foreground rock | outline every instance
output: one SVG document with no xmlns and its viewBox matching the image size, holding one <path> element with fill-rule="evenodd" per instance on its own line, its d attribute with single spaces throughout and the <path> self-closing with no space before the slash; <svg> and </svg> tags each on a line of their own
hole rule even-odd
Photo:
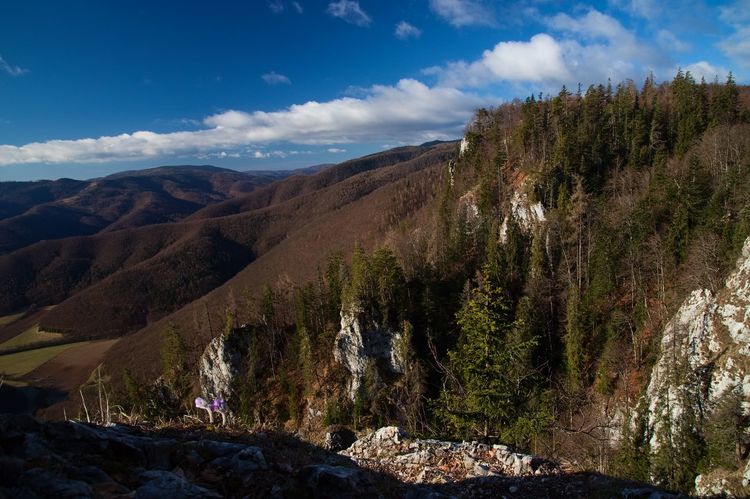
<svg viewBox="0 0 750 499">
<path fill-rule="evenodd" d="M 346 451 L 352 458 L 326 451 L 285 434 L 212 433 L 203 428 L 172 428 L 159 431 L 147 431 L 119 425 L 107 427 L 71 422 L 40 423 L 28 416 L 0 415 L 0 499 L 45 497 L 66 498 L 102 497 L 169 498 L 267 497 L 278 498 L 357 498 L 526 497 L 671 497 L 652 488 L 595 474 L 565 475 L 552 463 L 535 457 L 514 453 L 505 447 L 411 439 L 396 427 L 383 428 L 357 442 Z"/>
<path fill-rule="evenodd" d="M 475 442 L 453 442 L 410 438 L 404 430 L 396 427 L 385 427 L 357 441 L 342 454 L 350 457 L 361 466 L 371 467 L 394 474 L 403 480 L 414 483 L 438 484 L 483 477 L 522 477 L 556 475 L 560 474 L 560 469 L 556 464 L 538 457 L 514 452 L 505 445 L 488 445 Z"/>
</svg>

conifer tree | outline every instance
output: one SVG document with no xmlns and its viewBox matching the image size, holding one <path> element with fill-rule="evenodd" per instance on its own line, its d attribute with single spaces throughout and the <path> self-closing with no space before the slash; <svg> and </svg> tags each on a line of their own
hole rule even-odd
<svg viewBox="0 0 750 499">
<path fill-rule="evenodd" d="M 524 413 L 528 384 L 532 377 L 521 364 L 535 344 L 534 340 L 517 340 L 509 334 L 513 327 L 506 298 L 503 291 L 488 279 L 480 279 L 479 286 L 470 292 L 457 316 L 460 333 L 456 348 L 448 353 L 453 376 L 442 392 L 438 409 L 442 419 L 459 434 L 466 436 L 497 437 L 511 430 L 514 424 Z"/>
</svg>

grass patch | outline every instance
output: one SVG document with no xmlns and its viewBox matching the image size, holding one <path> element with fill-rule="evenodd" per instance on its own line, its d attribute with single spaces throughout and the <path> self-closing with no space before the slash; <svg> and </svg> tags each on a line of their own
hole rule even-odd
<svg viewBox="0 0 750 499">
<path fill-rule="evenodd" d="M 38 324 L 33 326 L 16 336 L 0 345 L 0 350 L 14 348 L 26 345 L 62 339 L 63 335 L 58 333 L 53 333 L 39 330 Z"/>
<path fill-rule="evenodd" d="M 13 377 L 19 377 L 25 375 L 69 348 L 86 343 L 79 342 L 40 348 L 11 354 L 0 355 L 0 373 Z"/>
<path fill-rule="evenodd" d="M 20 313 L 3 316 L 0 316 L 0 326 L 5 326 L 11 324 L 25 315 L 25 311 Z"/>
</svg>

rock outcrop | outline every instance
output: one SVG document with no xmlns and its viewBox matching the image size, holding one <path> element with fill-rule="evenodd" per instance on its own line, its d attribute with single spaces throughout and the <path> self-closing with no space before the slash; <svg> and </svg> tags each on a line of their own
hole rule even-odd
<svg viewBox="0 0 750 499">
<path fill-rule="evenodd" d="M 411 438 L 403 429 L 396 427 L 385 427 L 360 439 L 340 454 L 350 457 L 361 466 L 371 467 L 391 473 L 403 480 L 415 483 L 445 483 L 481 477 L 554 475 L 560 473 L 559 467 L 553 463 L 542 458 L 515 452 L 506 446 L 481 444 L 476 442 L 454 442 Z"/>
<path fill-rule="evenodd" d="M 531 203 L 528 196 L 524 191 L 522 186 L 518 188 L 514 188 L 510 199 L 509 212 L 504 218 L 500 230 L 500 238 L 503 243 L 507 238 L 508 225 L 510 221 L 510 217 L 526 232 L 530 232 L 532 228 L 546 221 L 544 208 L 541 202 Z"/>
<path fill-rule="evenodd" d="M 235 379 L 239 372 L 244 358 L 247 353 L 249 345 L 247 331 L 241 328 L 233 331 L 228 335 L 221 335 L 212 339 L 201 356 L 199 364 L 199 381 L 203 395 L 209 399 L 222 398 L 226 400 L 231 400 L 234 394 Z"/>
<path fill-rule="evenodd" d="M 362 311 L 355 307 L 350 310 L 341 309 L 341 328 L 336 337 L 334 347 L 334 357 L 337 362 L 343 365 L 350 374 L 347 386 L 347 393 L 350 399 L 354 401 L 362 383 L 369 364 L 386 375 L 402 374 L 405 369 L 405 360 L 399 347 L 403 337 L 401 332 L 382 327 L 373 321 L 366 319 Z"/>
<path fill-rule="evenodd" d="M 689 417 L 699 422 L 709 417 L 725 397 L 738 397 L 745 415 L 750 414 L 750 237 L 745 243 L 735 269 L 726 280 L 725 286 L 715 294 L 707 289 L 694 290 L 666 326 L 662 335 L 660 356 L 652 371 L 642 406 L 647 413 L 650 451 L 655 452 L 677 432 L 667 426 L 673 426 Z M 697 491 L 712 493 L 718 490 L 725 494 L 742 496 L 750 492 L 747 479 L 729 476 L 725 473 L 711 473 L 696 480 Z M 728 488 L 729 484 L 744 482 L 739 491 Z"/>
</svg>

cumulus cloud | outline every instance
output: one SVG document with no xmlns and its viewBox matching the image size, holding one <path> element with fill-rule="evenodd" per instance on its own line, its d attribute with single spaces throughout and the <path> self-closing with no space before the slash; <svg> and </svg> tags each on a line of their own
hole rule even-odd
<svg viewBox="0 0 750 499">
<path fill-rule="evenodd" d="M 262 75 L 261 77 L 267 84 L 272 85 L 287 84 L 291 84 L 291 80 L 286 76 L 282 74 L 277 73 L 274 71 L 270 72 Z"/>
<path fill-rule="evenodd" d="M 728 71 L 724 68 L 713 65 L 706 61 L 701 61 L 682 67 L 681 69 L 685 72 L 689 71 L 695 80 L 699 82 L 702 77 L 708 82 L 710 82 L 717 78 L 722 82 L 727 79 Z M 674 68 L 673 71 L 675 75 L 680 68 Z"/>
<path fill-rule="evenodd" d="M 418 28 L 405 21 L 401 21 L 396 25 L 395 32 L 395 36 L 401 40 L 405 40 L 411 38 L 419 38 L 423 32 Z"/>
<path fill-rule="evenodd" d="M 331 2 L 328 6 L 327 11 L 331 16 L 339 18 L 351 24 L 362 27 L 366 27 L 370 25 L 372 21 L 370 17 L 360 6 L 358 1 L 348 0 L 340 0 L 336 2 Z"/>
<path fill-rule="evenodd" d="M 614 18 L 593 9 L 580 17 L 572 17 L 566 14 L 559 14 L 543 20 L 553 34 L 545 33 L 536 34 L 527 41 L 504 41 L 483 53 L 481 58 L 473 62 L 459 61 L 424 70 L 428 74 L 437 76 L 441 84 L 460 88 L 481 86 L 502 82 L 521 82 L 542 83 L 547 90 L 563 84 L 570 85 L 600 83 L 610 78 L 615 82 L 645 74 L 652 70 L 659 72 L 673 67 L 673 63 L 659 47 L 643 45 L 632 32 L 626 29 Z"/>
<path fill-rule="evenodd" d="M 271 112 L 230 110 L 207 117 L 202 121 L 206 129 L 165 133 L 142 131 L 111 136 L 73 140 L 54 140 L 23 145 L 0 145 L 0 165 L 32 163 L 87 163 L 143 159 L 170 155 L 207 153 L 274 143 L 333 145 L 355 142 L 409 141 L 418 142 L 453 138 L 459 135 L 464 125 L 471 117 L 475 108 L 498 103 L 497 98 L 487 98 L 453 88 L 430 87 L 414 79 L 404 79 L 392 86 L 379 85 L 371 87 L 368 94 L 362 98 L 345 97 L 325 102 L 312 101 Z M 259 151 L 261 155 L 270 154 Z"/>
<path fill-rule="evenodd" d="M 29 72 L 28 70 L 18 66 L 12 65 L 5 60 L 0 55 L 0 71 L 7 73 L 11 76 L 16 77 L 21 76 Z"/>
<path fill-rule="evenodd" d="M 477 0 L 430 0 L 430 6 L 432 10 L 447 22 L 455 27 L 474 26 L 491 26 L 495 24 L 495 19 L 493 11 L 487 6 Z"/>
<path fill-rule="evenodd" d="M 725 39 L 719 43 L 719 47 L 725 55 L 738 64 L 746 68 L 750 68 L 750 0 L 738 0 L 731 4 L 720 8 L 720 19 L 734 29 L 733 33 Z"/>
<path fill-rule="evenodd" d="M 439 76 L 442 85 L 454 87 L 463 86 L 481 86 L 500 81 L 521 81 L 528 82 L 553 81 L 563 81 L 569 79 L 571 75 L 564 61 L 564 47 L 548 34 L 537 34 L 528 41 L 514 41 L 500 42 L 491 50 L 486 50 L 478 61 L 467 63 L 462 61 L 450 63 L 446 66 L 429 68 L 424 72 Z"/>
</svg>

